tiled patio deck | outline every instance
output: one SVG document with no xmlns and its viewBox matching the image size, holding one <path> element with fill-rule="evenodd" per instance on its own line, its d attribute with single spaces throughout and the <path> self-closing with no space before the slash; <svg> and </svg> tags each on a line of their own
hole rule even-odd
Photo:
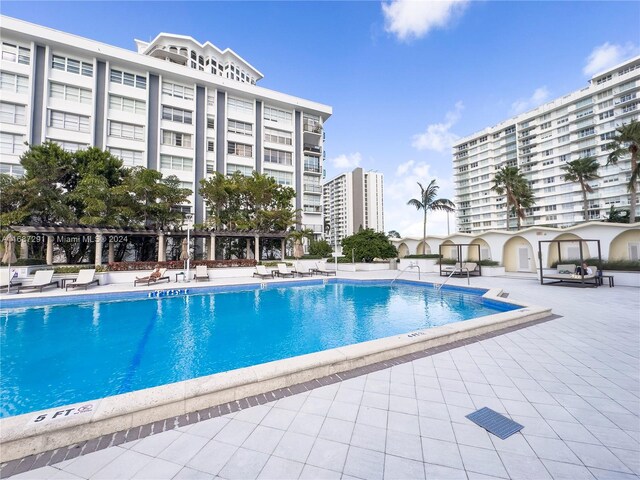
<svg viewBox="0 0 640 480">
<path fill-rule="evenodd" d="M 393 367 L 213 419 L 182 427 L 14 476 L 18 478 L 162 478 L 287 479 L 356 478 L 360 479 L 481 478 L 640 478 L 640 291 L 626 287 L 587 289 L 538 285 L 535 279 L 478 278 L 470 280 L 473 286 L 501 287 L 510 292 L 510 298 L 551 306 L 559 318 Z M 465 415 L 486 405 L 520 422 L 526 428 L 504 441 L 492 436 L 466 419 Z M 466 280 L 455 280 L 451 283 L 466 284 Z"/>
</svg>

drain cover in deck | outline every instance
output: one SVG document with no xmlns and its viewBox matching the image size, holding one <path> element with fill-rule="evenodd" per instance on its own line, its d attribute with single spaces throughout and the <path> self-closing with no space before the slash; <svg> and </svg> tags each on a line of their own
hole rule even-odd
<svg viewBox="0 0 640 480">
<path fill-rule="evenodd" d="M 475 423 L 503 440 L 525 427 L 494 411 L 487 407 L 483 407 L 483 408 L 466 416 L 469 419 Z"/>
</svg>

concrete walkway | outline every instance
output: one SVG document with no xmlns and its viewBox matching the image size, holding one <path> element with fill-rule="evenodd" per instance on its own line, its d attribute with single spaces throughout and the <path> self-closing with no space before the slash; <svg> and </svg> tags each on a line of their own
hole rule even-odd
<svg viewBox="0 0 640 480">
<path fill-rule="evenodd" d="M 640 291 L 627 287 L 587 289 L 539 285 L 535 279 L 471 278 L 471 286 L 501 287 L 510 293 L 510 298 L 552 307 L 560 318 L 346 381 L 134 441 L 14 476 L 18 478 L 48 478 L 246 479 L 317 479 L 528 478 L 535 479 L 556 478 L 579 479 L 640 478 Z M 525 429 L 506 440 L 497 439 L 464 417 L 485 405 L 523 424 Z M 450 283 L 466 285 L 466 279 L 454 279 Z M 351 278 L 370 276 L 350 273 Z"/>
</svg>

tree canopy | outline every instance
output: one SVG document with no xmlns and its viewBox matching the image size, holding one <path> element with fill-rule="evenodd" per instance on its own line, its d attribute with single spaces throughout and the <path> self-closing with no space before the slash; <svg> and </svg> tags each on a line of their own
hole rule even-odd
<svg viewBox="0 0 640 480">
<path fill-rule="evenodd" d="M 444 211 L 449 212 L 454 211 L 455 205 L 451 200 L 444 198 L 436 198 L 439 187 L 433 178 L 425 189 L 420 182 L 416 182 L 421 190 L 419 199 L 413 198 L 408 201 L 407 204 L 413 206 L 418 210 L 423 210 L 423 244 L 426 244 L 427 228 L 427 215 L 429 211 Z"/>
<path fill-rule="evenodd" d="M 624 124 L 616 129 L 616 133 L 611 143 L 607 145 L 607 149 L 611 151 L 608 157 L 608 164 L 618 164 L 625 156 L 630 155 L 630 178 L 628 188 L 630 195 L 630 221 L 634 223 L 636 216 L 636 202 L 638 181 L 640 178 L 640 166 L 638 162 L 638 154 L 640 150 L 640 122 L 633 120 L 627 124 Z"/>
<path fill-rule="evenodd" d="M 565 181 L 579 183 L 583 198 L 583 217 L 585 222 L 589 221 L 588 208 L 588 202 L 587 193 L 593 193 L 593 189 L 588 182 L 601 177 L 598 175 L 599 163 L 596 158 L 588 156 L 571 161 L 561 167 L 564 172 L 563 178 Z"/>
<path fill-rule="evenodd" d="M 509 230 L 509 217 L 511 212 L 514 212 L 517 220 L 517 230 L 521 229 L 521 222 L 525 217 L 525 209 L 530 208 L 535 204 L 532 188 L 517 167 L 505 166 L 496 172 L 492 189 L 499 195 L 505 195 L 505 200 L 507 212 L 506 217 L 506 230 Z"/>
<path fill-rule="evenodd" d="M 217 230 L 274 232 L 286 231 L 295 222 L 295 211 L 291 203 L 295 197 L 295 191 L 291 187 L 280 185 L 272 177 L 255 172 L 250 176 L 244 176 L 237 172 L 228 177 L 217 172 L 211 177 L 200 181 L 201 185 L 200 192 L 207 206 L 209 215 L 207 227 Z"/>
<path fill-rule="evenodd" d="M 349 257 L 352 253 L 356 262 L 371 262 L 375 258 L 387 259 L 397 257 L 398 253 L 396 247 L 390 244 L 389 240 L 384 232 L 377 232 L 372 229 L 363 229 L 355 234 L 344 238 L 342 241 L 343 255 Z"/>
</svg>

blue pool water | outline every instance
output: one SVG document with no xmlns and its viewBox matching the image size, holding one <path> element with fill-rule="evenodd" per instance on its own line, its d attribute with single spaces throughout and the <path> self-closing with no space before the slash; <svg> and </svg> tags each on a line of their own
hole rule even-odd
<svg viewBox="0 0 640 480">
<path fill-rule="evenodd" d="M 3 308 L 0 312 L 0 418 L 118 394 L 337 347 L 514 309 L 513 305 L 482 299 L 482 293 L 452 289 L 437 291 L 430 286 L 399 282 L 394 285 L 333 281 L 329 283 L 291 287 L 247 288 L 243 291 L 203 293 L 172 297 L 118 301 L 104 300 L 87 303 L 18 308 Z"/>
</svg>

